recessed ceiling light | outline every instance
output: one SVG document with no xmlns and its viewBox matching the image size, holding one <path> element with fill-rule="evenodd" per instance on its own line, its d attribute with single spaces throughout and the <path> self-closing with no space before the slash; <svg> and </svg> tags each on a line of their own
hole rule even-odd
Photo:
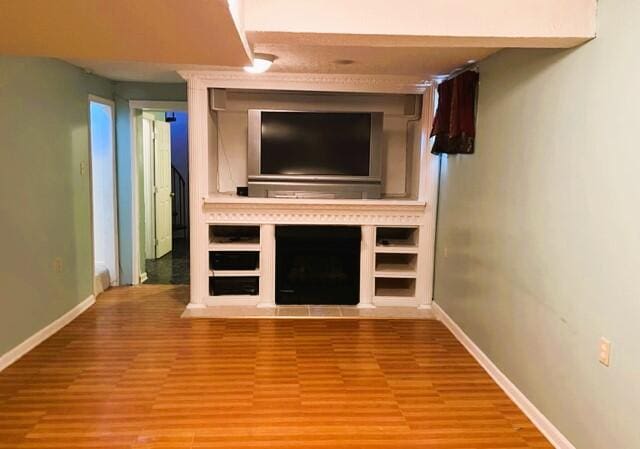
<svg viewBox="0 0 640 449">
<path fill-rule="evenodd" d="M 473 64 L 477 62 L 475 59 L 471 59 L 466 62 L 469 64 Z"/>
<path fill-rule="evenodd" d="M 244 69 L 246 72 L 255 74 L 259 73 L 263 73 L 267 71 L 271 66 L 275 60 L 276 56 L 269 54 L 265 54 L 257 53 L 254 54 L 253 63 L 251 66 L 245 66 Z"/>
</svg>

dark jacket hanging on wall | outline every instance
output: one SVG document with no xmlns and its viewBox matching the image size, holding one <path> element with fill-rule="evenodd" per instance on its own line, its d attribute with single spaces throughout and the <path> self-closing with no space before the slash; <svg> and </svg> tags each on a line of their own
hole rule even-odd
<svg viewBox="0 0 640 449">
<path fill-rule="evenodd" d="M 475 107 L 479 76 L 477 72 L 467 71 L 438 85 L 438 104 L 432 130 L 431 137 L 435 137 L 432 153 L 437 154 L 445 153 L 452 154 L 460 153 L 465 154 L 470 154 L 474 152 L 475 129 Z"/>
</svg>

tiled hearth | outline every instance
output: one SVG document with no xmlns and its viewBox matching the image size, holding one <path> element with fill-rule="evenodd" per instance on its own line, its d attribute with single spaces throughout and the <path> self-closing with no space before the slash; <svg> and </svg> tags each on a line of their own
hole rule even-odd
<svg viewBox="0 0 640 449">
<path fill-rule="evenodd" d="M 397 307 L 359 308 L 355 306 L 325 306 L 302 305 L 298 306 L 278 306 L 270 308 L 257 308 L 253 306 L 211 306 L 204 309 L 188 309 L 183 313 L 182 318 L 312 318 L 335 318 L 398 319 L 434 319 L 434 313 L 429 309 L 421 309 L 402 307 Z"/>
</svg>

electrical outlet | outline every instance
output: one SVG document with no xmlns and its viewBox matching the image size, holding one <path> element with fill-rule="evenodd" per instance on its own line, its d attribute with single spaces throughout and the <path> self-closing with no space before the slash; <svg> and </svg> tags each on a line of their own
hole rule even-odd
<svg viewBox="0 0 640 449">
<path fill-rule="evenodd" d="M 607 338 L 601 336 L 599 344 L 599 362 L 605 366 L 609 367 L 610 363 L 611 343 Z"/>
<path fill-rule="evenodd" d="M 80 175 L 83 176 L 84 176 L 86 172 L 87 164 L 85 161 L 81 161 L 80 164 Z"/>
<path fill-rule="evenodd" d="M 444 258 L 448 258 L 448 247 L 444 247 Z"/>
<path fill-rule="evenodd" d="M 63 270 L 63 262 L 61 258 L 59 257 L 58 257 L 53 260 L 52 265 L 54 272 L 59 273 L 61 273 Z"/>
</svg>

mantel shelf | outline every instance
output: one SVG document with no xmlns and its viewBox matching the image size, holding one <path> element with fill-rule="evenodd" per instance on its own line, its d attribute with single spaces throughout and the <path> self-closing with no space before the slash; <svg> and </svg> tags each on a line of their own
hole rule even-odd
<svg viewBox="0 0 640 449">
<path fill-rule="evenodd" d="M 385 210 L 397 208 L 402 209 L 413 209 L 424 211 L 427 205 L 424 201 L 405 199 L 367 199 L 363 200 L 359 199 L 309 199 L 269 198 L 258 198 L 242 197 L 234 195 L 228 195 L 220 194 L 218 195 L 213 195 L 203 199 L 205 207 L 209 205 L 217 206 L 220 205 L 228 205 L 244 207 L 271 207 L 276 206 L 280 208 L 316 208 L 349 209 Z"/>
<path fill-rule="evenodd" d="M 422 201 L 398 199 L 364 200 L 342 199 L 296 199 L 239 197 L 234 195 L 215 195 L 203 199 L 203 212 L 208 223 L 258 224 L 268 223 L 277 225 L 292 224 L 362 225 L 413 226 L 419 225 L 428 206 Z"/>
</svg>

